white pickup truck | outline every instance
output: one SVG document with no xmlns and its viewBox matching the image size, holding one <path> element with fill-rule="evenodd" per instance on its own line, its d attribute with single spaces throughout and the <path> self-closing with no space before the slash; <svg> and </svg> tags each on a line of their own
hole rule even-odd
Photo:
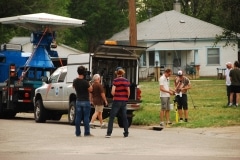
<svg viewBox="0 0 240 160">
<path fill-rule="evenodd" d="M 104 88 L 106 96 L 110 105 L 104 107 L 103 115 L 103 119 L 108 118 L 110 110 L 111 110 L 112 98 L 111 92 L 112 82 L 115 77 L 114 72 L 116 67 L 120 66 L 124 68 L 126 72 L 125 77 L 129 80 L 131 84 L 130 88 L 131 94 L 127 106 L 127 111 L 129 126 L 131 125 L 134 114 L 132 113 L 140 108 L 141 96 L 141 91 L 138 85 L 139 73 L 138 75 L 139 64 L 138 60 L 141 53 L 143 51 L 147 48 L 143 47 L 138 47 L 118 45 L 109 45 L 103 44 L 98 47 L 95 53 L 91 54 L 71 55 L 68 58 L 68 65 L 59 68 L 49 77 L 43 77 L 43 85 L 35 90 L 34 105 L 34 113 L 35 121 L 39 123 L 43 123 L 47 120 L 60 120 L 63 114 L 68 114 L 68 119 L 69 123 L 73 125 L 75 121 L 75 108 L 76 94 L 74 89 L 72 86 L 73 79 L 77 78 L 77 67 L 80 65 L 84 65 L 88 70 L 89 75 L 85 76 L 89 81 L 90 79 L 88 78 L 97 73 L 101 75 L 101 81 Z M 122 127 L 122 123 L 121 116 L 117 116 L 119 126 Z M 92 106 L 91 117 L 94 112 L 94 108 Z"/>
</svg>

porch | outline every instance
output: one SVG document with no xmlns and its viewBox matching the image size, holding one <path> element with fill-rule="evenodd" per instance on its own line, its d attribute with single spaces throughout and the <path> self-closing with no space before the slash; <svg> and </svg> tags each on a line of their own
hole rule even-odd
<svg viewBox="0 0 240 160">
<path fill-rule="evenodd" d="M 172 76 L 173 77 L 175 77 L 177 75 L 177 71 L 182 69 L 181 68 L 182 67 L 176 67 L 172 64 L 166 64 L 166 65 L 151 67 L 140 67 L 139 72 L 139 80 L 142 81 L 157 81 L 167 68 L 171 69 L 173 71 Z M 186 65 L 183 70 L 184 74 L 184 76 L 186 76 L 190 79 L 197 79 L 201 77 L 199 75 L 200 65 L 188 64 L 190 65 Z"/>
</svg>

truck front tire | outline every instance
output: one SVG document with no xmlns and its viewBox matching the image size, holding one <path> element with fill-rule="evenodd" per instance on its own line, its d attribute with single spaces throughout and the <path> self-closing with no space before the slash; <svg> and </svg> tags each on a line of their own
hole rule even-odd
<svg viewBox="0 0 240 160">
<path fill-rule="evenodd" d="M 70 125 L 75 125 L 76 111 L 76 103 L 77 102 L 73 101 L 71 102 L 70 102 L 68 114 L 68 121 Z"/>
<path fill-rule="evenodd" d="M 45 123 L 46 121 L 46 109 L 44 107 L 41 99 L 38 99 L 35 104 L 34 109 L 34 114 L 35 122 L 40 123 Z"/>
</svg>

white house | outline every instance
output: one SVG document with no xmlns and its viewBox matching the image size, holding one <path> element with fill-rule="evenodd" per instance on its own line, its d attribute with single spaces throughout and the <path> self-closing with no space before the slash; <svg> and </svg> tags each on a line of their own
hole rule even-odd
<svg viewBox="0 0 240 160">
<path fill-rule="evenodd" d="M 186 15 L 174 10 L 170 11 L 166 11 L 156 16 L 137 24 L 137 45 L 141 46 L 148 47 L 146 53 L 143 53 L 140 59 L 141 68 L 140 69 L 140 78 L 146 77 L 150 74 L 155 73 L 155 66 L 173 69 L 174 75 L 180 69 L 188 73 L 192 65 L 196 69 L 198 76 L 217 76 L 217 68 L 220 69 L 219 72 L 224 72 L 226 62 L 233 62 L 238 60 L 238 45 L 224 47 L 225 41 L 214 44 L 216 35 L 221 35 L 223 28 Z M 119 42 L 123 44 L 129 44 L 129 28 L 113 35 L 111 39 Z"/>
<path fill-rule="evenodd" d="M 18 44 L 22 45 L 22 50 L 25 52 L 30 52 L 30 54 L 33 50 L 33 46 L 31 42 L 30 44 L 30 37 L 13 37 L 9 42 L 9 43 L 14 44 Z"/>
</svg>

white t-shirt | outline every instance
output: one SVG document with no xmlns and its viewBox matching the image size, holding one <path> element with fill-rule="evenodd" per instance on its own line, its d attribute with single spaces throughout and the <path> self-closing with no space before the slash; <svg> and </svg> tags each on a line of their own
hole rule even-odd
<svg viewBox="0 0 240 160">
<path fill-rule="evenodd" d="M 165 89 L 166 90 L 170 91 L 169 90 L 170 82 L 168 78 L 167 79 L 164 73 L 159 79 L 159 85 L 163 85 L 163 86 Z M 166 92 L 160 91 L 160 97 L 170 97 L 170 94 Z"/>
<path fill-rule="evenodd" d="M 231 69 L 229 69 L 227 68 L 225 72 L 226 78 L 226 85 L 229 86 L 231 85 L 231 82 L 229 74 Z"/>
</svg>

